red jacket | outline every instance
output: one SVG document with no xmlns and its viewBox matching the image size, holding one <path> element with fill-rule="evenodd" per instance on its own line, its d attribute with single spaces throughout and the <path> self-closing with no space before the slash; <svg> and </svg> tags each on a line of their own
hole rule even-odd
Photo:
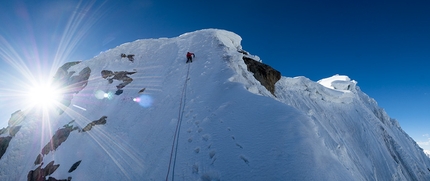
<svg viewBox="0 0 430 181">
<path fill-rule="evenodd" d="M 195 56 L 194 53 L 189 52 L 188 51 L 186 56 L 188 57 Z"/>
</svg>

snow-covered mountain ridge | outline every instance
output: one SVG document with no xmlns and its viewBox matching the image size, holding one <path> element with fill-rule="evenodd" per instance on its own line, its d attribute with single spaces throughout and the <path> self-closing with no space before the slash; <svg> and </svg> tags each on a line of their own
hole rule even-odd
<svg viewBox="0 0 430 181">
<path fill-rule="evenodd" d="M 60 68 L 55 77 L 68 90 L 62 101 L 62 115 L 57 111 L 50 112 L 49 117 L 30 110 L 18 111 L 12 116 L 8 127 L 1 132 L 0 141 L 8 143 L 0 160 L 0 180 L 61 180 L 430 180 L 430 160 L 418 146 L 400 127 L 396 120 L 390 118 L 376 102 L 360 90 L 356 82 L 345 76 L 336 75 L 315 83 L 305 77 L 281 77 L 270 91 L 255 78 L 255 72 L 250 72 L 244 58 L 262 62 L 259 58 L 242 50 L 240 36 L 224 30 L 208 29 L 184 34 L 178 37 L 140 40 L 124 44 L 102 53 L 90 60 L 70 63 Z M 192 63 L 185 64 L 187 51 L 193 51 L 197 56 Z M 134 61 L 122 58 L 121 54 L 134 55 Z M 267 71 L 258 69 L 262 75 Z"/>
</svg>

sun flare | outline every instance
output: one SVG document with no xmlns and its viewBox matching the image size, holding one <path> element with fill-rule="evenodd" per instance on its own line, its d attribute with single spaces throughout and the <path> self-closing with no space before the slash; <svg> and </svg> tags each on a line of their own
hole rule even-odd
<svg viewBox="0 0 430 181">
<path fill-rule="evenodd" d="M 30 88 L 26 96 L 26 100 L 31 108 L 32 107 L 47 109 L 51 109 L 57 107 L 62 97 L 62 92 L 60 88 L 55 86 L 51 84 L 44 84 L 40 85 L 36 85 Z"/>
</svg>

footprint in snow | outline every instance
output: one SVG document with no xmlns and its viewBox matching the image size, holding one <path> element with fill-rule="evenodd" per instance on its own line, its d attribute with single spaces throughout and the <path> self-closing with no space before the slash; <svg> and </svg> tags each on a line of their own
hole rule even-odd
<svg viewBox="0 0 430 181">
<path fill-rule="evenodd" d="M 199 153 L 200 151 L 200 147 L 196 147 L 194 150 L 195 153 Z"/>
<path fill-rule="evenodd" d="M 242 159 L 248 166 L 249 164 L 249 162 L 248 157 L 247 159 L 244 155 L 240 155 L 240 159 Z"/>
<path fill-rule="evenodd" d="M 206 134 L 202 136 L 202 140 L 207 141 L 209 140 L 210 136 L 209 134 Z"/>
<path fill-rule="evenodd" d="M 210 159 L 214 158 L 214 157 L 216 153 L 217 152 L 213 150 L 209 152 L 209 155 Z"/>
</svg>

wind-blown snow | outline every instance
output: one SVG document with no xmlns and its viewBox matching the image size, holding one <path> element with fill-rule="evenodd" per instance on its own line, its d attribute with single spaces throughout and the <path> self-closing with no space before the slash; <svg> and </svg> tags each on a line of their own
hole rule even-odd
<svg viewBox="0 0 430 181">
<path fill-rule="evenodd" d="M 53 160 L 61 166 L 50 176 L 60 179 L 70 177 L 74 180 L 165 180 L 167 176 L 169 180 L 364 180 L 430 180 L 430 160 L 412 139 L 400 128 L 399 124 L 378 107 L 376 101 L 361 92 L 358 86 L 346 76 L 336 76 L 316 82 L 303 77 L 283 77 L 276 83 L 275 97 L 257 81 L 242 60 L 243 54 L 237 51 L 242 49 L 240 36 L 224 30 L 209 29 L 189 33 L 173 38 L 139 40 L 121 45 L 72 67 L 68 70 L 78 72 L 88 66 L 92 72 L 87 86 L 74 97 L 69 107 L 61 116 L 51 113 L 51 120 L 43 120 L 35 113 L 29 113 L 20 130 L 12 140 L 7 151 L 0 161 L 0 180 L 25 180 L 29 171 L 38 167 L 33 162 L 58 128 L 74 120 L 71 125 L 82 128 L 89 123 L 107 115 L 106 125 L 97 125 L 87 132 L 72 131 L 66 141 L 43 158 L 45 164 Z M 102 70 L 123 71 L 138 71 L 130 76 L 134 80 L 124 88 L 122 94 L 100 99 L 100 91 L 115 93 L 118 80 L 110 84 L 99 75 Z M 196 57 L 192 63 L 185 64 L 187 51 L 195 52 Z M 137 93 L 144 88 L 142 100 L 147 100 L 145 107 L 134 101 L 142 94 Z M 121 58 L 120 53 L 135 54 L 134 62 Z M 177 124 L 179 126 L 178 147 L 172 147 Z M 68 173 L 69 168 L 78 160 L 83 160 L 74 172 Z"/>
</svg>

